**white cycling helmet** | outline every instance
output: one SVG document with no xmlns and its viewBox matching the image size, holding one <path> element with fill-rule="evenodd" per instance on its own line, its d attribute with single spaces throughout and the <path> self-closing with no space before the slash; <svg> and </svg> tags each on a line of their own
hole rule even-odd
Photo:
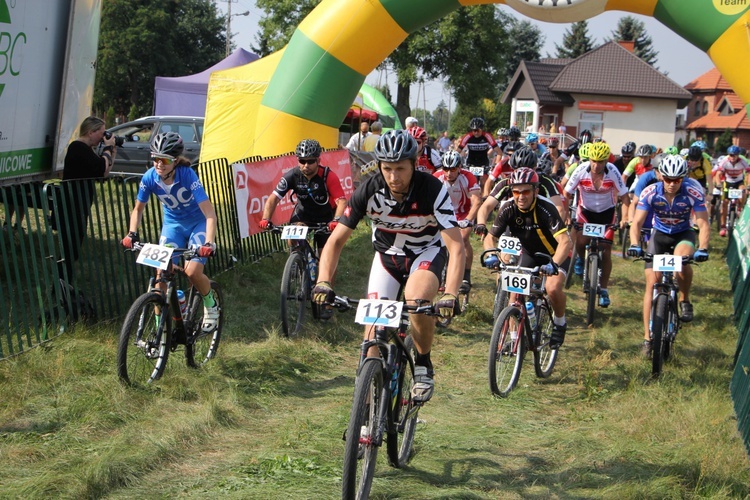
<svg viewBox="0 0 750 500">
<path fill-rule="evenodd" d="M 460 153 L 454 150 L 450 150 L 443 155 L 442 160 L 442 166 L 449 169 L 453 169 L 461 167 L 462 163 L 462 159 Z"/>
<path fill-rule="evenodd" d="M 661 161 L 658 168 L 660 173 L 665 177 L 676 178 L 686 177 L 688 169 L 686 160 L 682 156 L 676 155 L 666 155 Z"/>
</svg>

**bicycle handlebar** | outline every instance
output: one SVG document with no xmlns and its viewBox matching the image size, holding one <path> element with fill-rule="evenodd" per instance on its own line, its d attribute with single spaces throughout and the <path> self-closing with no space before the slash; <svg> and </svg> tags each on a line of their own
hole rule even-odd
<svg viewBox="0 0 750 500">
<path fill-rule="evenodd" d="M 328 228 L 328 223 L 318 223 L 304 226 L 308 227 L 308 232 L 313 234 L 324 233 L 330 233 L 330 230 Z M 287 225 L 271 225 L 266 231 L 278 234 L 282 234 L 283 228 Z M 291 225 L 296 225 L 294 224 L 288 224 Z"/>
<path fill-rule="evenodd" d="M 633 262 L 641 261 L 648 262 L 652 262 L 655 254 L 644 252 L 642 257 L 634 258 Z M 683 264 L 692 264 L 699 265 L 694 260 L 692 256 L 681 256 Z"/>
<path fill-rule="evenodd" d="M 428 316 L 440 316 L 434 305 L 428 301 L 422 301 L 426 303 L 412 305 L 404 303 L 402 311 L 402 316 L 404 313 L 415 314 L 424 314 Z M 361 299 L 354 299 L 344 296 L 336 296 L 333 304 L 325 304 L 327 305 L 331 305 L 340 311 L 346 311 L 355 308 Z"/>
<path fill-rule="evenodd" d="M 180 255 L 187 260 L 189 260 L 198 256 L 198 247 L 194 247 L 190 248 L 173 248 L 173 255 Z M 138 242 L 133 243 L 133 247 L 129 249 L 125 249 L 126 252 L 134 252 L 139 251 L 149 243 Z"/>
<path fill-rule="evenodd" d="M 523 267 L 518 264 L 507 264 L 500 261 L 497 270 L 503 270 L 510 269 L 523 272 L 537 276 L 541 274 L 540 272 L 542 265 L 538 265 L 534 267 Z M 500 248 L 484 250 L 480 256 L 480 262 L 483 267 L 487 267 L 485 263 L 485 256 L 490 253 L 503 253 Z M 538 252 L 533 255 L 536 260 L 546 260 L 546 263 L 552 263 L 552 256 L 539 252 Z"/>
</svg>

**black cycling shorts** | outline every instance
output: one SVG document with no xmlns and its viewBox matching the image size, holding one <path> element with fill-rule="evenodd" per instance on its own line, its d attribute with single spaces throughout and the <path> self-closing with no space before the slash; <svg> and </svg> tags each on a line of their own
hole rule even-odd
<svg viewBox="0 0 750 500">
<path fill-rule="evenodd" d="M 655 229 L 645 251 L 653 255 L 672 254 L 678 244 L 686 243 L 692 245 L 695 249 L 696 237 L 696 233 L 692 228 L 679 233 L 671 234 L 664 233 Z M 649 269 L 653 268 L 653 262 L 645 262 L 645 269 Z"/>
</svg>

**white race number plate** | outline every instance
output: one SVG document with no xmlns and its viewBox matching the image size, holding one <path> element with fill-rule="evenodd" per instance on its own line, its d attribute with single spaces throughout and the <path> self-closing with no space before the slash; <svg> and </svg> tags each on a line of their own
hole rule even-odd
<svg viewBox="0 0 750 500">
<path fill-rule="evenodd" d="M 470 167 L 469 169 L 472 174 L 477 177 L 480 177 L 484 175 L 484 168 L 482 167 Z"/>
<path fill-rule="evenodd" d="M 141 250 L 136 260 L 137 263 L 163 270 L 167 270 L 174 248 L 153 244 L 145 244 Z"/>
<path fill-rule="evenodd" d="M 402 308 L 403 310 L 403 302 L 386 300 L 372 299 L 363 299 L 359 301 L 355 317 L 355 322 L 365 325 L 374 325 L 388 327 L 398 327 L 400 323 Z"/>
<path fill-rule="evenodd" d="M 606 226 L 602 224 L 584 223 L 583 228 L 583 236 L 588 237 L 603 238 L 605 234 Z"/>
<path fill-rule="evenodd" d="M 668 254 L 664 254 L 662 255 L 655 255 L 653 258 L 653 270 L 659 272 L 680 272 L 682 269 L 682 257 Z"/>
<path fill-rule="evenodd" d="M 530 275 L 521 273 L 503 272 L 501 278 L 501 283 L 502 289 L 508 292 L 524 294 L 525 295 L 529 293 L 530 285 Z"/>
<path fill-rule="evenodd" d="M 522 248 L 521 242 L 518 238 L 510 236 L 502 236 L 499 238 L 498 247 L 502 253 L 504 253 L 517 256 L 521 254 Z"/>
<path fill-rule="evenodd" d="M 742 197 L 742 190 L 740 189 L 729 189 L 728 192 L 728 199 L 741 199 Z"/>
<path fill-rule="evenodd" d="M 283 227 L 281 238 L 283 240 L 302 240 L 306 239 L 309 227 L 301 225 L 287 225 Z"/>
</svg>

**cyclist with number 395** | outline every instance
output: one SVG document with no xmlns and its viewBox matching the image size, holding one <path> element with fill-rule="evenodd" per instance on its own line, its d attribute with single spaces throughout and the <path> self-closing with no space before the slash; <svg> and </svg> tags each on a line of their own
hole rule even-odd
<svg viewBox="0 0 750 500">
<path fill-rule="evenodd" d="M 663 158 L 658 167 L 663 180 L 649 186 L 641 193 L 630 230 L 631 242 L 639 241 L 640 231 L 649 213 L 653 213 L 653 233 L 646 251 L 652 255 L 671 254 L 678 256 L 691 256 L 698 262 L 707 260 L 710 228 L 705 203 L 705 198 L 702 187 L 696 180 L 687 178 L 688 168 L 686 160 L 678 155 L 671 155 Z M 653 263 L 646 262 L 645 267 L 646 285 L 643 304 L 644 341 L 641 352 L 648 357 L 651 352 L 649 323 L 653 294 L 653 286 L 659 278 L 653 270 Z M 693 307 L 689 300 L 689 295 L 693 273 L 692 268 L 685 264 L 677 275 L 680 297 L 680 321 L 689 322 L 693 320 Z M 695 220 L 699 229 L 699 248 L 695 250 L 696 236 L 691 223 L 691 212 L 695 213 Z M 627 252 L 629 256 L 640 257 L 643 252 L 640 246 L 632 245 Z"/>
<path fill-rule="evenodd" d="M 533 256 L 537 253 L 543 253 L 552 257 L 552 263 L 544 263 L 540 272 L 548 275 L 546 283 L 546 291 L 554 313 L 554 325 L 550 341 L 550 347 L 557 350 L 563 343 L 567 327 L 565 314 L 566 308 L 566 297 L 563 289 L 566 275 L 568 255 L 573 246 L 566 226 L 554 204 L 547 198 L 539 196 L 539 178 L 537 173 L 529 168 L 520 168 L 511 173 L 510 182 L 512 198 L 505 201 L 501 206 L 484 242 L 484 249 L 489 250 L 497 247 L 498 240 L 508 228 L 512 236 L 519 239 L 523 249 L 520 264 L 524 267 L 534 267 L 538 264 Z M 485 260 L 485 267 L 492 268 L 498 266 L 498 258 L 491 254 Z"/>
<path fill-rule="evenodd" d="M 203 296 L 204 310 L 202 330 L 207 333 L 213 332 L 219 324 L 220 312 L 209 279 L 203 272 L 207 257 L 211 256 L 215 252 L 216 246 L 214 242 L 217 223 L 215 210 L 204 189 L 197 175 L 190 167 L 190 160 L 181 156 L 185 146 L 180 135 L 174 132 L 158 133 L 151 144 L 151 156 L 154 166 L 144 174 L 140 184 L 135 205 L 130 217 L 129 232 L 122 242 L 123 247 L 130 249 L 139 240 L 137 229 L 141 222 L 144 210 L 151 194 L 155 194 L 163 204 L 163 222 L 159 244 L 177 247 L 199 246 L 198 258 L 191 259 L 185 266 L 185 273 L 190 281 Z"/>
</svg>

